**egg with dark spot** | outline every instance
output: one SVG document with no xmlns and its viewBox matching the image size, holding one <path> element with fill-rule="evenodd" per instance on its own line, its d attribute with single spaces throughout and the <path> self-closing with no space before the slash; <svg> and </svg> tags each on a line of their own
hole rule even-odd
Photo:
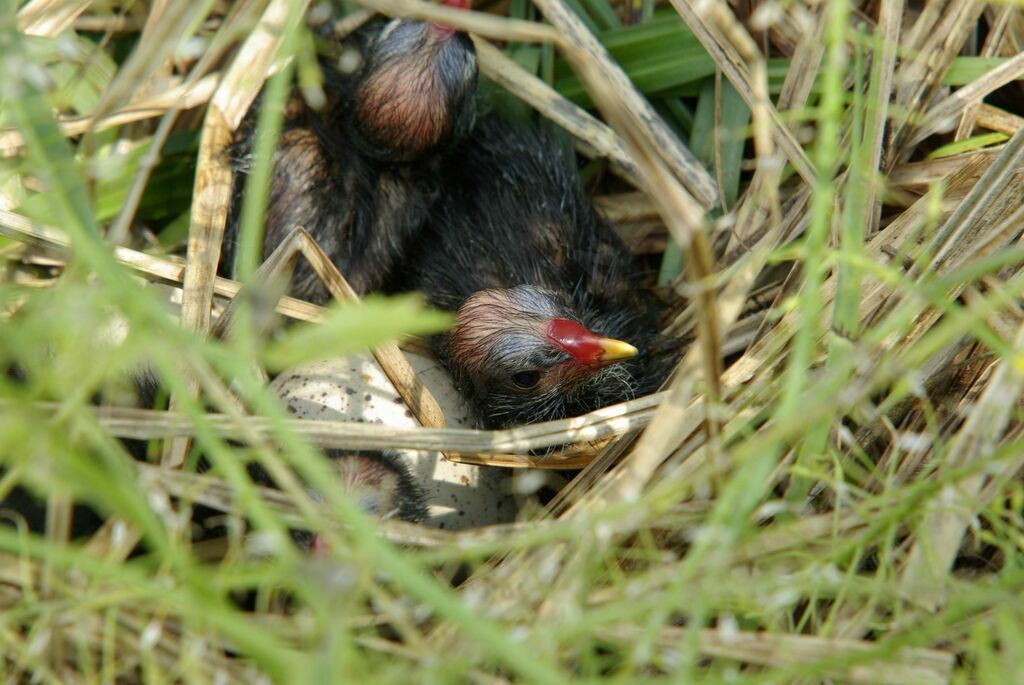
<svg viewBox="0 0 1024 685">
<path fill-rule="evenodd" d="M 271 386 L 298 418 L 376 423 L 402 428 L 413 428 L 418 424 L 374 359 L 367 353 L 344 359 L 315 362 L 283 373 L 274 380 Z M 510 472 L 504 469 L 449 462 L 436 451 L 399 450 L 398 454 L 426 495 L 427 515 L 424 524 L 448 530 L 458 530 L 514 520 L 516 508 L 508 483 Z M 453 428 L 472 427 L 466 419 L 471 413 L 446 372 L 435 360 L 410 353 L 404 353 L 419 377 L 435 397 L 445 414 L 447 425 Z"/>
</svg>

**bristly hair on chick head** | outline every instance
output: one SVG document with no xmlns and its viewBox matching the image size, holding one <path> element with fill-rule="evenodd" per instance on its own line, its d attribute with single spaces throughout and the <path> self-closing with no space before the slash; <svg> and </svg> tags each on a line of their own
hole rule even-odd
<svg viewBox="0 0 1024 685">
<path fill-rule="evenodd" d="M 466 35 L 432 23 L 393 19 L 375 38 L 346 108 L 352 113 L 352 125 L 358 133 L 357 141 L 364 154 L 391 163 L 412 161 L 428 151 L 434 152 L 461 138 L 472 128 L 476 108 L 471 104 L 474 95 L 477 76 L 477 59 L 472 43 Z"/>
<path fill-rule="evenodd" d="M 484 290 L 471 296 L 459 309 L 449 340 L 451 365 L 461 386 L 472 396 L 482 423 L 494 427 L 562 418 L 600 405 L 590 406 L 595 402 L 617 401 L 632 398 L 635 388 L 634 369 L 622 363 L 636 356 L 638 350 L 628 343 L 591 332 L 579 321 L 569 302 L 556 292 L 531 286 L 518 286 L 513 288 Z"/>
<path fill-rule="evenodd" d="M 395 450 L 373 451 L 328 450 L 326 454 L 342 479 L 345 489 L 368 515 L 383 519 L 396 518 L 411 522 L 420 522 L 427 518 L 426 497 L 423 490 Z M 300 547 L 315 553 L 323 553 L 325 544 L 319 535 L 308 531 L 293 531 L 293 538 Z M 320 499 L 320 494 L 311 489 L 311 495 L 316 499 Z"/>
</svg>

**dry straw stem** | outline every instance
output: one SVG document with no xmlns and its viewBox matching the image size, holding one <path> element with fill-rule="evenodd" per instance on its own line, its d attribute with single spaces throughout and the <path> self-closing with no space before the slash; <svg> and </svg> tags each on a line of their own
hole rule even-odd
<svg viewBox="0 0 1024 685">
<path fill-rule="evenodd" d="M 445 420 L 443 412 L 433 396 L 418 378 L 410 365 L 395 343 L 388 343 L 375 348 L 372 352 L 379 365 L 407 406 L 422 426 L 434 428 L 445 428 Z M 300 254 L 304 257 L 336 301 L 354 303 L 359 301 L 359 297 L 326 254 L 304 229 L 296 228 L 275 250 L 271 259 L 278 255 L 282 265 L 293 262 Z M 276 278 L 275 267 L 270 267 L 267 275 L 271 278 Z"/>
<path fill-rule="evenodd" d="M 358 0 L 359 4 L 388 16 L 427 20 L 444 24 L 480 36 L 496 40 L 549 43 L 558 43 L 559 35 L 552 28 L 539 23 L 507 18 L 474 11 L 470 11 L 419 0 Z"/>
<path fill-rule="evenodd" d="M 836 639 L 807 635 L 783 634 L 719 629 L 698 631 L 699 650 L 704 656 L 724 658 L 750 664 L 784 669 L 831 661 L 840 662 L 854 660 L 860 655 L 873 654 L 879 650 L 879 644 L 867 641 Z M 913 648 L 903 648 L 892 657 L 883 660 L 871 659 L 870 663 L 838 666 L 826 670 L 822 676 L 865 685 L 904 685 L 911 683 L 922 685 L 942 685 L 950 681 L 954 659 L 953 655 L 937 650 Z M 661 631 L 656 645 L 667 654 L 676 651 L 691 635 L 683 628 L 665 627 Z M 609 639 L 628 642 L 640 638 L 640 631 L 630 626 L 603 632 Z"/>
<path fill-rule="evenodd" d="M 975 122 L 978 127 L 1004 133 L 1011 135 L 1024 125 L 1024 118 L 993 106 L 986 104 L 982 104 L 977 107 L 976 122 Z"/>
<path fill-rule="evenodd" d="M 904 7 L 903 0 L 883 0 L 880 6 L 878 32 L 873 59 L 877 61 L 877 91 L 881 94 L 890 93 L 895 76 L 897 50 Z M 871 173 L 880 168 L 885 147 L 886 123 L 890 115 L 889 97 L 880 97 L 875 108 L 868 135 L 870 158 L 868 169 Z M 869 181 L 864 204 L 868 211 L 869 224 L 866 228 L 865 235 L 873 235 L 877 230 L 881 219 L 882 203 L 878 198 L 878 189 L 875 183 Z"/>
<path fill-rule="evenodd" d="M 175 2 L 167 5 L 166 10 L 161 13 L 159 30 L 150 33 L 151 40 L 142 41 L 116 73 L 114 79 L 104 91 L 92 114 L 97 119 L 101 119 L 110 112 L 124 106 L 140 88 L 146 88 L 148 83 L 160 78 L 174 52 L 191 30 L 195 28 L 208 9 L 206 2 Z"/>
<path fill-rule="evenodd" d="M 819 66 L 824 55 L 825 44 L 824 40 L 826 11 L 824 2 L 811 15 L 812 19 L 801 33 L 776 104 L 779 111 L 793 110 L 803 107 L 811 93 Z M 794 133 L 799 125 L 799 121 L 792 121 L 787 125 Z M 745 57 L 749 60 L 752 56 L 755 65 L 762 59 L 757 53 Z M 750 92 L 750 99 L 755 101 L 760 95 Z M 761 66 L 747 67 L 753 71 L 761 71 Z M 723 53 L 716 58 L 722 60 L 727 55 Z M 761 90 L 764 86 L 758 85 L 756 89 Z"/>
<path fill-rule="evenodd" d="M 647 140 L 653 154 L 667 167 L 689 195 L 679 200 L 680 209 L 685 212 L 683 220 L 693 229 L 702 223 L 703 213 L 719 204 L 717 188 L 710 175 L 661 119 L 599 42 L 587 29 L 578 16 L 557 0 L 536 0 L 537 7 L 564 37 L 563 51 L 597 98 L 609 97 L 628 113 L 629 119 L 636 132 Z M 645 166 L 642 162 L 636 159 L 636 150 L 630 145 L 630 151 L 636 163 Z M 621 136 L 627 136 L 627 131 L 613 126 Z M 650 184 L 649 170 L 644 171 L 646 182 Z M 656 198 L 663 188 L 653 188 Z M 683 244 L 689 244 L 687 240 L 679 240 Z"/>
<path fill-rule="evenodd" d="M 914 145 L 944 128 L 956 117 L 972 106 L 978 105 L 987 95 L 1024 75 L 1024 52 L 1010 59 L 978 79 L 961 88 L 927 111 L 908 142 L 908 145 Z"/>
<path fill-rule="evenodd" d="M 991 26 L 979 56 L 991 58 L 997 56 L 1009 23 L 1015 14 L 1013 5 L 1007 5 L 1000 10 L 997 18 Z M 959 141 L 966 139 L 977 124 L 977 119 L 981 103 L 979 98 L 978 102 L 967 105 L 959 118 L 954 140 Z"/>
<path fill-rule="evenodd" d="M 1002 146 L 926 161 L 905 163 L 896 167 L 887 178 L 890 189 L 896 187 L 922 192 L 926 192 L 930 188 L 946 180 L 962 168 L 970 159 L 979 158 L 994 159 L 1002 150 Z"/>
<path fill-rule="evenodd" d="M 474 547 L 484 553 L 505 547 L 515 537 L 515 546 L 528 547 L 542 545 L 553 539 L 571 539 L 584 532 L 587 524 L 565 520 L 519 522 L 453 531 L 419 525 L 391 518 L 386 518 L 378 523 L 381 534 L 393 542 L 420 548 L 448 551 L 454 546 L 467 551 Z M 238 494 L 229 483 L 208 473 L 195 473 L 142 463 L 136 463 L 140 481 L 149 490 L 210 507 L 226 514 L 237 510 Z M 635 532 L 638 526 L 659 525 L 680 529 L 697 523 L 707 507 L 700 502 L 652 520 L 606 516 L 604 520 L 610 531 L 623 534 Z M 285 517 L 286 522 L 297 527 L 304 526 L 303 509 L 288 492 L 260 486 L 254 490 L 269 508 Z M 322 503 L 312 502 L 324 518 L 330 519 L 331 511 Z M 343 526 L 336 524 L 338 531 Z"/>
<path fill-rule="evenodd" d="M 971 246 L 973 238 L 979 236 L 991 223 L 983 223 L 982 219 L 991 218 L 1000 209 L 1006 214 L 1017 209 L 1021 201 L 1020 196 L 1008 191 L 1021 183 L 1021 170 L 1024 165 L 1024 129 L 1013 137 L 992 162 L 968 195 L 936 233 L 929 251 L 934 255 L 930 267 L 940 273 L 946 271 L 951 263 L 962 262 L 965 255 L 977 256 Z"/>
<path fill-rule="evenodd" d="M 665 399 L 663 394 L 655 394 L 597 410 L 586 415 L 511 429 L 489 431 L 469 429 L 435 428 L 397 428 L 344 421 L 292 419 L 285 422 L 297 434 L 314 444 L 324 447 L 363 449 L 401 448 L 406 449 L 449 450 L 469 454 L 501 454 L 507 452 L 527 452 L 570 442 L 592 442 L 634 431 L 647 425 L 659 403 Z M 190 417 L 176 413 L 124 407 L 105 406 L 92 409 L 98 423 L 114 436 L 142 440 L 194 435 L 196 429 Z M 228 416 L 210 413 L 204 419 L 217 435 L 242 442 L 259 442 L 269 439 L 277 423 L 261 417 Z M 528 467 L 564 468 L 556 454 L 541 457 L 519 456 L 515 466 Z M 55 413 L 59 407 L 51 403 L 37 403 L 32 406 L 47 415 Z M 0 400 L 0 406 L 9 407 L 8 400 Z M 571 468 L 580 468 L 577 461 Z"/>
<path fill-rule="evenodd" d="M 473 37 L 481 72 L 539 111 L 543 115 L 573 135 L 581 152 L 589 157 L 605 157 L 612 163 L 612 167 L 618 174 L 638 187 L 642 187 L 639 171 L 622 142 L 612 129 L 561 95 L 541 79 L 527 71 L 488 42 L 478 37 Z"/>
<path fill-rule="evenodd" d="M 117 126 L 162 116 L 171 108 L 189 109 L 206 103 L 215 91 L 220 75 L 214 72 L 196 81 L 187 81 L 154 93 L 144 94 L 134 99 L 121 108 L 98 119 L 92 115 L 84 116 L 72 116 L 60 115 L 58 119 L 62 133 L 69 137 L 81 135 L 87 131 L 98 132 Z M 19 131 L 12 129 L 0 131 L 0 157 L 11 155 L 19 152 L 24 143 Z"/>
<path fill-rule="evenodd" d="M 129 34 L 138 32 L 140 28 L 140 22 L 125 14 L 102 16 L 85 14 L 77 16 L 71 27 L 80 32 L 94 32 L 116 34 Z"/>
<path fill-rule="evenodd" d="M 767 133 L 807 184 L 813 184 L 816 176 L 812 163 L 789 129 L 782 122 L 777 110 L 768 98 L 767 83 L 767 68 L 764 59 L 744 27 L 740 24 L 724 2 L 709 2 L 700 4 L 706 15 L 697 12 L 692 3 L 685 0 L 672 0 L 673 5 L 725 75 L 750 107 L 755 127 L 755 142 L 759 164 L 772 163 L 771 146 Z"/>
<path fill-rule="evenodd" d="M 349 35 L 371 20 L 376 16 L 375 12 L 366 8 L 355 9 L 350 13 L 335 21 L 333 27 L 335 37 L 342 38 Z"/>
<path fill-rule="evenodd" d="M 62 257 L 67 257 L 71 242 L 64 233 L 55 228 L 42 225 L 14 212 L 0 210 L 0 234 L 17 241 L 41 247 Z M 180 285 L 184 279 L 185 265 L 180 262 L 158 257 L 124 247 L 113 247 L 113 253 L 118 262 L 132 269 L 141 275 L 153 281 Z M 290 297 L 283 297 L 277 302 L 276 311 L 295 320 L 317 322 L 323 319 L 324 311 L 323 307 Z M 230 299 L 235 297 L 241 289 L 241 283 L 218 276 L 214 282 L 214 293 L 218 296 Z"/>
<path fill-rule="evenodd" d="M 171 101 L 161 119 L 146 151 L 140 160 L 130 189 L 121 209 L 107 231 L 107 241 L 116 245 L 127 243 L 137 209 L 150 178 L 150 174 L 160 160 L 160 154 L 182 111 L 192 105 L 187 99 L 180 101 Z M 190 71 L 183 85 L 186 89 L 201 82 L 206 72 L 219 62 L 230 45 L 230 38 L 239 28 L 239 24 L 248 23 L 245 13 L 250 4 L 242 2 L 232 7 L 216 37 Z M 151 33 L 163 31 L 166 23 L 163 13 L 166 3 L 151 6 L 140 42 L 153 41 Z M 162 86 L 171 78 L 171 70 L 169 62 L 165 68 L 166 73 L 160 72 L 151 76 L 139 90 L 146 93 Z"/>
<path fill-rule="evenodd" d="M 213 508 L 219 511 L 227 513 L 237 510 L 237 492 L 224 480 L 205 474 L 199 474 L 140 463 L 137 466 L 140 481 L 148 490 Z M 380 522 L 381 533 L 390 540 L 399 544 L 428 548 L 439 547 L 452 543 L 459 535 L 443 530 L 424 527 L 397 520 L 389 520 Z M 302 509 L 289 494 L 280 490 L 260 486 L 254 490 L 270 509 L 281 515 L 287 523 L 299 527 L 305 524 Z M 481 535 L 475 535 L 473 530 L 464 539 L 471 540 L 470 544 L 480 544 L 493 541 L 496 535 L 509 534 L 515 530 L 516 526 L 499 526 L 500 530 L 484 530 Z M 314 503 L 324 517 L 330 517 L 331 511 L 321 503 Z"/>
<path fill-rule="evenodd" d="M 188 256 L 184 277 L 181 321 L 183 325 L 204 334 L 209 330 L 216 272 L 226 222 L 231 190 L 232 174 L 224 151 L 231 144 L 235 130 L 259 92 L 277 53 L 283 30 L 290 12 L 303 12 L 309 1 L 294 3 L 283 0 L 271 0 L 254 31 L 243 44 L 208 106 L 200 140 L 188 242 Z M 188 439 L 166 441 L 162 460 L 165 464 L 182 465 L 189 446 Z M 178 406 L 179 398 L 172 396 L 170 406 L 172 410 Z M 190 392 L 197 395 L 198 387 L 192 380 Z"/>
<path fill-rule="evenodd" d="M 57 36 L 72 24 L 76 18 L 91 4 L 92 0 L 32 0 L 19 10 L 17 17 L 18 28 L 26 34 L 36 36 Z"/>
<path fill-rule="evenodd" d="M 941 85 L 941 79 L 973 30 L 985 4 L 976 0 L 952 3 L 928 3 L 909 35 L 902 45 L 909 58 L 904 59 L 897 70 L 894 81 L 895 88 L 892 108 L 909 114 L 894 120 L 890 145 L 880 170 L 887 171 L 900 161 L 905 161 L 915 148 L 906 142 L 912 135 L 911 128 L 914 122 L 919 120 Z"/>
</svg>

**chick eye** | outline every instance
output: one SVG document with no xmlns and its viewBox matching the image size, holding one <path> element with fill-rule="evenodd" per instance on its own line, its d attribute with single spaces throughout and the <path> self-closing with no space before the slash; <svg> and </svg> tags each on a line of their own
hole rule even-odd
<svg viewBox="0 0 1024 685">
<path fill-rule="evenodd" d="M 539 383 L 541 376 L 541 372 L 538 370 L 529 370 L 527 371 L 521 371 L 512 375 L 512 381 L 518 388 L 526 390 L 533 388 Z"/>
</svg>

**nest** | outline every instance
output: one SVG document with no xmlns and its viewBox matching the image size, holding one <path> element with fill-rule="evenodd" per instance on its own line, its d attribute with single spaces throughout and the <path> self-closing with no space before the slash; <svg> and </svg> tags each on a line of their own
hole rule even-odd
<svg viewBox="0 0 1024 685">
<path fill-rule="evenodd" d="M 415 0 L 365 0 L 335 25 L 341 35 L 379 13 L 441 21 L 473 33 L 482 73 L 573 135 L 580 155 L 596 160 L 598 204 L 634 248 L 658 263 L 670 308 L 665 331 L 693 341 L 664 392 L 570 420 L 492 432 L 448 429 L 392 341 L 438 324 L 409 300 L 323 308 L 276 295 L 262 309 L 308 323 L 286 340 L 261 335 L 262 271 L 243 285 L 215 276 L 232 178 L 222 152 L 267 78 L 294 68 L 315 94 L 305 3 L 277 0 L 228 3 L 102 3 L 32 0 L 4 31 L 2 236 L 0 362 L 12 371 L 0 385 L 0 495 L 24 487 L 44 499 L 45 534 L 28 533 L 23 512 L 9 507 L 0 534 L 0 630 L 5 678 L 14 682 L 451 681 L 564 683 L 579 680 L 912 683 L 1019 680 L 1022 432 L 1022 227 L 1024 16 L 1017 7 L 976 3 L 783 3 L 672 2 L 646 15 L 623 3 L 534 1 L 546 24 L 515 2 L 468 13 Z M 316 447 L 437 449 L 453 458 L 495 467 L 581 468 L 555 497 L 512 524 L 454 533 L 366 517 L 340 489 L 314 502 L 301 480 L 333 482 Z M 410 429 L 292 420 L 265 390 L 265 371 L 331 337 L 340 354 L 369 344 L 424 428 Z M 143 363 L 170 380 L 167 410 L 125 408 L 126 377 Z M 333 266 L 299 230 L 274 260 L 310 259 L 339 301 L 354 298 Z M 191 543 L 192 513 L 200 507 L 220 513 L 225 533 L 213 543 Z M 290 545 L 287 530 L 316 530 L 329 540 L 330 555 L 312 558 Z M 242 465 L 254 459 L 274 475 L 279 490 L 254 485 Z M 86 504 L 103 517 L 87 539 L 73 535 Z M 123 439 L 149 442 L 150 462 L 130 458 Z M 169 313 L 150 292 L 160 284 L 178 306 Z M 539 61 L 544 80 L 509 57 Z M 540 458 L 537 450 L 568 443 L 571 448 Z M 200 454 L 214 469 L 196 473 Z"/>
</svg>

